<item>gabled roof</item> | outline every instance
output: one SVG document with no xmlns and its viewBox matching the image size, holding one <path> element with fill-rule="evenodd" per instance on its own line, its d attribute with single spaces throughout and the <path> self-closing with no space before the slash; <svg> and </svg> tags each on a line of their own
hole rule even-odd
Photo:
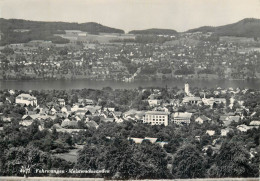
<svg viewBox="0 0 260 181">
<path fill-rule="evenodd" d="M 21 98 L 31 100 L 35 100 L 36 98 L 36 97 L 29 95 L 31 94 L 25 94 L 23 93 L 19 95 L 15 98 L 19 98 L 17 99 Z"/>
<path fill-rule="evenodd" d="M 88 121 L 87 123 L 86 121 L 86 126 L 90 128 L 92 127 L 93 128 L 97 128 L 98 126 L 98 124 L 94 121 Z"/>
<path fill-rule="evenodd" d="M 253 120 L 255 121 L 251 121 L 249 125 L 252 126 L 260 126 L 260 121 Z"/>
<path fill-rule="evenodd" d="M 22 120 L 32 120 L 33 118 L 29 115 L 24 115 L 22 118 Z"/>
<path fill-rule="evenodd" d="M 212 120 L 204 115 L 201 116 L 200 115 L 197 119 L 199 118 L 203 120 L 203 121 L 207 121 Z"/>
</svg>

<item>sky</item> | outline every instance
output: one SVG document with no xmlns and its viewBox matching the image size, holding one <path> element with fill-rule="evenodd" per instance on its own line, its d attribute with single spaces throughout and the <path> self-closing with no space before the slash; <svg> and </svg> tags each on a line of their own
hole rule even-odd
<svg viewBox="0 0 260 181">
<path fill-rule="evenodd" d="M 239 21 L 245 18 L 260 18 L 260 0 L 0 0 L 0 18 L 12 19 L 10 18 L 43 21 L 53 21 L 76 22 L 80 23 L 87 22 L 96 22 L 108 26 L 125 30 L 127 32 L 131 30 L 138 29 L 158 28 L 173 29 L 179 31 L 184 31 L 206 25 L 213 26 L 225 25 Z"/>
</svg>

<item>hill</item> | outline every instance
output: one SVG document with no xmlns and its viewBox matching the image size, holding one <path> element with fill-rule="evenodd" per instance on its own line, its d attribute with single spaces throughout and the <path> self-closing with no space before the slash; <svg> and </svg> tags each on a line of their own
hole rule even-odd
<svg viewBox="0 0 260 181">
<path fill-rule="evenodd" d="M 124 33 L 124 31 L 122 30 L 109 27 L 96 23 L 92 22 L 79 24 L 80 23 L 55 22 L 50 22 L 32 21 L 17 19 L 6 19 L 0 18 L 0 31 L 3 35 L 0 44 L 3 45 L 13 43 L 25 43 L 32 40 L 48 40 L 53 41 L 57 43 L 64 43 L 69 41 L 60 37 L 54 36 L 54 34 L 60 34 L 65 33 L 64 30 L 79 30 L 88 32 L 92 34 L 105 33 Z"/>
<path fill-rule="evenodd" d="M 178 32 L 174 30 L 168 29 L 160 29 L 152 28 L 154 29 L 138 30 L 133 30 L 128 33 L 131 34 L 135 34 L 150 35 L 174 35 L 178 34 Z"/>
<path fill-rule="evenodd" d="M 229 36 L 248 37 L 260 37 L 260 19 L 250 18 L 246 18 L 236 23 L 230 24 L 227 25 L 214 27 L 206 26 L 201 27 L 189 30 L 187 32 L 191 33 L 196 32 L 204 32 L 202 33 L 209 32 L 213 32 L 218 35 L 221 36 Z"/>
</svg>

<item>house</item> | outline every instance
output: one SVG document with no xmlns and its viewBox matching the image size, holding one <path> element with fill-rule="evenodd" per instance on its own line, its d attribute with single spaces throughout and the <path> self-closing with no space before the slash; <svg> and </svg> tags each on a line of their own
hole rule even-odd
<svg viewBox="0 0 260 181">
<path fill-rule="evenodd" d="M 147 111 L 146 113 L 145 111 L 145 116 L 143 122 L 144 123 L 148 123 L 152 125 L 158 125 L 165 124 L 163 125 L 168 126 L 169 122 L 169 114 L 170 114 L 169 112 L 155 111 Z"/>
<path fill-rule="evenodd" d="M 110 107 L 108 108 L 104 108 L 104 111 L 111 112 L 115 112 L 115 108 Z"/>
<path fill-rule="evenodd" d="M 163 141 L 159 141 L 155 143 L 158 144 L 162 147 L 165 147 L 163 146 L 169 143 L 164 141 Z"/>
<path fill-rule="evenodd" d="M 64 113 L 66 113 L 67 115 L 68 111 L 67 108 L 65 106 L 61 108 L 61 112 Z"/>
<path fill-rule="evenodd" d="M 85 104 L 88 105 L 94 105 L 94 101 L 90 99 L 85 99 Z"/>
<path fill-rule="evenodd" d="M 161 104 L 162 100 L 154 99 L 150 99 L 148 100 L 149 106 L 153 107 L 156 106 L 157 106 Z"/>
<path fill-rule="evenodd" d="M 30 126 L 33 122 L 33 120 L 32 119 L 26 120 L 26 119 L 18 123 L 22 126 L 23 126 L 27 127 Z"/>
<path fill-rule="evenodd" d="M 196 122 L 200 124 L 202 124 L 207 121 L 211 121 L 211 119 L 203 115 L 201 116 L 199 116 L 199 117 L 195 119 L 195 123 Z"/>
<path fill-rule="evenodd" d="M 10 90 L 8 91 L 10 95 L 14 95 L 15 93 L 15 91 L 14 90 Z"/>
<path fill-rule="evenodd" d="M 15 101 L 17 105 L 18 104 L 24 104 L 28 106 L 28 105 L 37 106 L 37 101 L 36 97 L 32 96 L 29 94 L 21 94 L 17 96 Z"/>
<path fill-rule="evenodd" d="M 189 103 L 192 104 L 201 104 L 202 103 L 202 99 L 199 97 L 190 97 L 186 96 L 188 97 L 184 97 L 182 102 L 185 104 Z"/>
<path fill-rule="evenodd" d="M 24 115 L 22 118 L 22 120 L 33 120 L 33 118 L 29 115 Z"/>
<path fill-rule="evenodd" d="M 78 99 L 78 103 L 83 104 L 81 105 L 86 105 L 93 106 L 94 105 L 94 101 L 90 99 Z"/>
<path fill-rule="evenodd" d="M 102 118 L 100 119 L 104 122 L 114 122 L 116 120 L 113 118 L 103 118 L 102 120 Z"/>
<path fill-rule="evenodd" d="M 210 136 L 211 136 L 215 135 L 215 131 L 213 130 L 207 130 L 206 133 L 207 134 Z"/>
<path fill-rule="evenodd" d="M 233 122 L 238 122 L 240 120 L 240 116 L 235 116 L 223 115 L 225 116 L 220 116 L 220 120 L 223 122 L 224 126 L 228 126 L 232 123 L 231 122 L 235 121 Z"/>
<path fill-rule="evenodd" d="M 252 129 L 250 127 L 244 124 L 240 125 L 239 124 L 236 128 L 240 131 L 242 132 L 246 132 L 250 129 Z"/>
<path fill-rule="evenodd" d="M 4 117 L 3 116 L 2 121 L 6 123 L 10 123 L 11 122 L 11 118 L 9 117 Z"/>
<path fill-rule="evenodd" d="M 192 113 L 184 112 L 177 112 L 172 114 L 173 122 L 176 124 L 180 124 L 178 125 L 183 124 L 190 124 L 190 120 L 191 120 Z"/>
<path fill-rule="evenodd" d="M 61 127 L 64 127 L 62 128 L 67 127 L 72 127 L 77 128 L 78 126 L 78 122 L 76 121 L 71 121 L 68 119 L 66 119 L 62 121 Z"/>
<path fill-rule="evenodd" d="M 63 99 L 58 99 L 58 104 L 61 106 L 65 106 L 65 100 Z"/>
<path fill-rule="evenodd" d="M 221 136 L 227 136 L 228 132 L 229 134 L 230 129 L 228 128 L 224 129 L 221 129 Z"/>
<path fill-rule="evenodd" d="M 249 125 L 252 126 L 258 126 L 259 128 L 260 124 L 260 121 L 253 120 L 255 121 L 251 121 Z"/>
<path fill-rule="evenodd" d="M 118 111 L 116 111 L 112 113 L 113 116 L 115 120 L 115 122 L 120 123 L 124 121 L 122 118 L 122 112 Z"/>
<path fill-rule="evenodd" d="M 50 115 L 55 115 L 57 111 L 56 110 L 54 107 L 52 107 L 49 112 Z"/>
<path fill-rule="evenodd" d="M 205 95 L 203 99 L 202 97 L 202 102 L 206 105 L 212 106 L 210 107 L 212 108 L 214 104 L 219 104 L 224 103 L 222 104 L 226 105 L 226 99 L 224 98 L 215 98 L 213 97 L 209 98 L 205 98 Z"/>
<path fill-rule="evenodd" d="M 124 119 L 120 117 L 121 118 L 115 118 L 115 122 L 117 123 L 121 123 L 124 122 Z"/>
<path fill-rule="evenodd" d="M 99 106 L 86 106 L 85 109 L 90 112 L 91 112 L 92 115 L 97 115 L 101 113 L 101 108 L 103 107 Z"/>
<path fill-rule="evenodd" d="M 135 138 L 129 137 L 128 140 L 132 140 L 133 141 L 137 144 L 141 144 L 142 143 L 144 139 L 142 138 Z"/>
<path fill-rule="evenodd" d="M 86 115 L 91 115 L 93 114 L 89 111 L 83 109 L 79 109 L 75 112 L 75 116 L 76 114 L 78 116 L 88 114 Z"/>
<path fill-rule="evenodd" d="M 88 121 L 87 120 L 86 125 L 88 128 L 93 128 L 97 129 L 99 125 L 94 121 Z"/>
</svg>

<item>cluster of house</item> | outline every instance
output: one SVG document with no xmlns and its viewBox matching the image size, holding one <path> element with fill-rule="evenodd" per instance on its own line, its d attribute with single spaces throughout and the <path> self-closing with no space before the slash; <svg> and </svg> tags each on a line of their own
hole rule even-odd
<svg viewBox="0 0 260 181">
<path fill-rule="evenodd" d="M 15 102 L 16 104 L 25 105 L 26 113 L 22 118 L 21 125 L 26 127 L 32 124 L 34 120 L 41 120 L 44 124 L 44 120 L 54 120 L 58 118 L 63 121 L 59 124 L 52 125 L 59 131 L 75 132 L 80 131 L 78 124 L 81 120 L 89 127 L 98 128 L 98 122 L 94 121 L 93 117 L 98 117 L 97 119 L 104 122 L 113 122 L 120 123 L 125 120 L 138 121 L 146 124 L 155 125 L 161 125 L 168 126 L 171 122 L 179 125 L 190 124 L 193 119 L 199 124 L 202 124 L 206 122 L 211 122 L 212 120 L 206 116 L 198 114 L 198 111 L 194 110 L 194 111 L 181 112 L 176 109 L 171 113 L 167 108 L 170 104 L 173 108 L 183 105 L 190 104 L 199 106 L 203 103 L 211 107 L 215 104 L 222 104 L 226 106 L 226 98 L 205 98 L 196 97 L 190 93 L 189 84 L 186 83 L 184 90 L 185 96 L 182 101 L 178 100 L 174 100 L 169 103 L 163 103 L 163 100 L 159 99 L 157 95 L 161 94 L 159 90 L 155 91 L 148 98 L 148 102 L 150 106 L 150 110 L 146 111 L 138 111 L 134 109 L 131 109 L 125 112 L 117 111 L 111 107 L 103 107 L 96 105 L 94 101 L 90 99 L 78 99 L 78 102 L 72 106 L 66 105 L 66 101 L 63 99 L 57 99 L 55 104 L 43 106 L 37 104 L 37 98 L 29 94 L 21 94 L 16 97 Z M 237 109 L 235 113 L 227 113 L 220 116 L 220 121 L 222 121 L 225 128 L 221 131 L 221 135 L 224 136 L 228 133 L 230 124 L 233 122 L 238 122 L 244 118 L 241 110 Z M 248 125 L 240 125 L 236 128 L 242 131 L 246 131 L 255 127 L 259 127 L 260 121 L 254 120 Z M 209 130 L 208 135 L 214 135 L 215 131 Z M 230 100 L 230 105 L 234 104 L 234 100 Z M 6 119 L 7 122 L 12 120 L 11 119 Z M 44 128 L 43 123 L 40 129 Z M 233 90 L 228 90 L 235 92 Z"/>
<path fill-rule="evenodd" d="M 220 77 L 223 78 L 237 78 L 242 79 L 249 78 L 260 78 L 260 73 L 251 68 L 247 65 L 256 65 L 256 59 L 259 58 L 259 51 L 248 52 L 242 53 L 237 51 L 245 49 L 242 45 L 239 47 L 233 43 L 216 43 L 205 42 L 204 51 L 200 50 L 198 51 L 207 52 L 199 55 L 199 59 L 196 55 L 199 47 L 190 44 L 186 41 L 181 42 L 181 37 L 178 46 L 169 44 L 164 45 L 150 44 L 143 45 L 137 44 L 127 44 L 124 48 L 119 44 L 103 44 L 83 43 L 81 48 L 77 43 L 59 44 L 54 44 L 48 41 L 34 40 L 25 44 L 11 44 L 6 46 L 14 50 L 14 54 L 6 56 L 8 62 L 6 68 L 0 71 L 0 79 L 18 79 L 22 77 L 31 78 L 47 78 L 64 79 L 77 78 L 75 79 L 88 78 L 97 80 L 110 79 L 116 80 L 131 81 L 142 78 L 151 78 L 151 76 L 158 78 L 166 77 L 169 78 L 173 77 L 177 78 L 187 76 L 194 78 L 216 79 Z M 170 73 L 163 73 L 156 71 L 154 75 L 144 75 L 141 70 L 148 67 L 159 69 L 164 68 L 171 69 Z M 135 72 L 129 71 L 127 64 L 118 58 L 123 56 L 139 69 Z M 179 67 L 186 67 L 190 69 L 194 69 L 194 73 L 186 75 L 177 73 L 172 70 L 178 70 Z M 82 37 L 82 32 L 73 29 L 73 33 L 67 30 L 68 37 Z M 41 60 L 42 51 L 48 51 L 52 48 L 52 53 L 47 54 L 46 60 Z M 61 56 L 60 51 L 66 48 L 70 50 L 65 54 Z M 234 61 L 238 59 L 242 67 L 236 67 Z M 18 70 L 14 70 L 14 66 L 18 64 Z M 221 70 L 221 74 L 213 70 Z M 227 54 L 226 51 L 232 52 L 232 54 Z M 195 37 L 185 35 L 192 39 Z M 76 72 L 71 70 L 76 67 Z M 0 50 L 6 48 L 0 46 Z M 198 59 L 203 62 L 197 62 Z M 213 49 L 216 52 L 212 53 Z M 194 61 L 187 61 L 190 59 Z M 210 73 L 207 72 L 210 69 Z"/>
</svg>

